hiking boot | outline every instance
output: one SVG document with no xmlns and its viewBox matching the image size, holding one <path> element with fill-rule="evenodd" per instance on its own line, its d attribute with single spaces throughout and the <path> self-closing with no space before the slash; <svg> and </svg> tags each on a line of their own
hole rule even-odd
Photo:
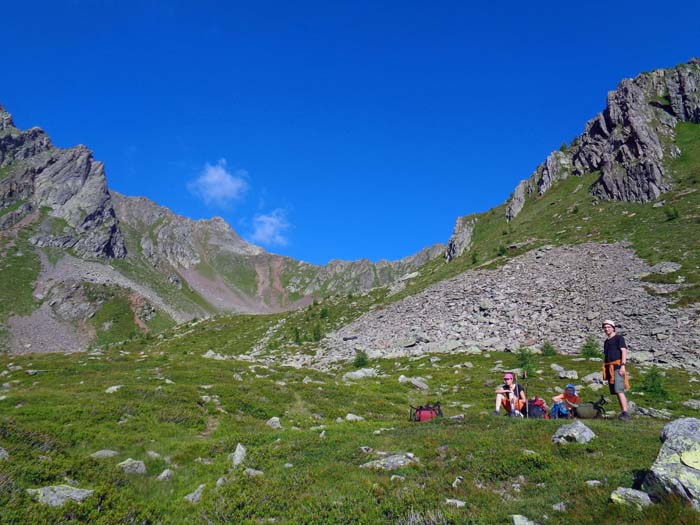
<svg viewBox="0 0 700 525">
<path fill-rule="evenodd" d="M 517 413 L 516 411 L 512 411 L 509 413 L 509 417 L 517 417 Z"/>
<path fill-rule="evenodd" d="M 500 412 L 499 411 L 495 411 L 491 413 L 493 414 L 491 415 L 496 416 L 500 416 Z"/>
<path fill-rule="evenodd" d="M 624 421 L 630 421 L 631 419 L 631 417 L 627 411 L 624 411 L 623 413 L 622 411 L 618 417 L 619 420 Z"/>
</svg>

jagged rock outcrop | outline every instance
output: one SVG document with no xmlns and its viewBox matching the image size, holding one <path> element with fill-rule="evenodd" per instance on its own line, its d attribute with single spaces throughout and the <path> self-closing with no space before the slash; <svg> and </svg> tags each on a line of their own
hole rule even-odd
<svg viewBox="0 0 700 525">
<path fill-rule="evenodd" d="M 518 215 L 528 194 L 543 194 L 559 179 L 600 171 L 600 176 L 590 189 L 592 194 L 604 199 L 638 202 L 644 203 L 654 200 L 670 188 L 671 181 L 666 166 L 667 159 L 680 154 L 673 142 L 678 121 L 700 122 L 700 59 L 691 59 L 688 64 L 641 74 L 635 78 L 623 80 L 615 91 L 608 93 L 606 109 L 588 122 L 582 134 L 564 151 L 556 151 L 550 154 L 542 165 L 538 166 L 530 178 L 519 183 L 506 208 L 506 218 L 510 221 Z"/>
<path fill-rule="evenodd" d="M 0 211 L 11 208 L 10 212 L 3 214 L 2 228 L 7 228 L 33 213 L 37 213 L 41 221 L 30 241 L 38 246 L 69 248 L 82 257 L 97 257 L 120 258 L 126 255 L 123 237 L 118 225 L 107 187 L 103 164 L 94 160 L 91 151 L 81 145 L 67 149 L 55 148 L 44 131 L 38 128 L 21 131 L 15 128 L 10 114 L 0 106 L 0 167 L 4 172 L 0 182 Z"/>
<path fill-rule="evenodd" d="M 448 262 L 463 254 L 470 247 L 475 226 L 477 222 L 477 217 L 459 217 L 456 222 L 452 235 L 449 240 L 445 252 L 445 260 Z"/>
<path fill-rule="evenodd" d="M 630 358 L 664 365 L 697 368 L 700 364 L 700 322 L 692 309 L 670 308 L 668 298 L 647 293 L 640 277 L 650 271 L 650 267 L 630 249 L 619 244 L 589 244 L 553 248 L 543 247 L 514 258 L 498 269 L 470 271 L 436 284 L 417 294 L 368 313 L 326 338 L 315 359 L 321 364 L 353 359 L 357 349 L 365 351 L 370 358 L 418 355 L 429 352 L 468 352 L 515 350 L 522 346 L 538 346 L 548 340 L 561 352 L 577 353 L 589 335 L 601 335 L 600 324 L 604 318 L 613 318 L 619 323 L 631 349 Z M 673 290 L 664 284 L 665 292 Z"/>
</svg>

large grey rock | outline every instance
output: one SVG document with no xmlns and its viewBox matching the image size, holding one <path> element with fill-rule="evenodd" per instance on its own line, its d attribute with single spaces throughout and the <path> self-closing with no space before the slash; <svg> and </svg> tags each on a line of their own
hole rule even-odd
<svg viewBox="0 0 700 525">
<path fill-rule="evenodd" d="M 639 510 L 645 507 L 652 505 L 652 502 L 648 494 L 645 492 L 629 488 L 618 487 L 611 495 L 610 499 L 615 503 L 623 505 L 630 505 L 634 506 Z"/>
<path fill-rule="evenodd" d="M 552 443 L 563 444 L 571 442 L 584 443 L 588 443 L 595 437 L 596 437 L 592 430 L 580 421 L 576 421 L 574 422 L 560 427 L 555 433 L 552 438 Z"/>
<path fill-rule="evenodd" d="M 92 495 L 94 491 L 86 489 L 81 489 L 67 485 L 59 485 L 55 486 L 47 486 L 36 489 L 27 489 L 28 494 L 41 503 L 53 507 L 61 506 L 70 500 L 81 503 Z"/>
<path fill-rule="evenodd" d="M 399 453 L 362 464 L 359 468 L 365 468 L 373 470 L 392 471 L 420 462 L 419 458 L 415 457 L 412 453 Z"/>
<path fill-rule="evenodd" d="M 644 480 L 642 488 L 653 497 L 660 497 L 666 494 L 671 494 L 690 502 L 696 510 L 700 510 L 700 420 L 693 418 L 684 418 L 673 421 L 664 427 L 661 434 L 662 446 L 656 459 Z"/>
<path fill-rule="evenodd" d="M 142 475 L 146 473 L 146 468 L 144 462 L 140 460 L 133 460 L 132 458 L 128 458 L 128 459 L 116 465 L 123 470 L 127 474 L 137 474 Z"/>
</svg>

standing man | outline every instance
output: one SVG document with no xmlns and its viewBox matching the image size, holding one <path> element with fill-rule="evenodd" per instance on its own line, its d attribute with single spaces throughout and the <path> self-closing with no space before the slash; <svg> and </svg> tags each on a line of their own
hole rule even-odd
<svg viewBox="0 0 700 525">
<path fill-rule="evenodd" d="M 610 393 L 616 395 L 620 404 L 621 410 L 619 419 L 623 421 L 629 421 L 630 419 L 625 391 L 629 389 L 629 382 L 626 370 L 626 363 L 628 354 L 628 350 L 623 336 L 616 334 L 616 327 L 614 322 L 610 320 L 605 320 L 602 326 L 607 338 L 604 343 L 604 353 L 603 380 L 608 381 Z"/>
</svg>

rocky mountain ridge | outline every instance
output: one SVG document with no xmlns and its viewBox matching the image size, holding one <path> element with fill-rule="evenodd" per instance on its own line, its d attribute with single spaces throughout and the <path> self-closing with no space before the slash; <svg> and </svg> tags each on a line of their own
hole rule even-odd
<svg viewBox="0 0 700 525">
<path fill-rule="evenodd" d="M 528 199 L 543 195 L 557 181 L 571 177 L 581 177 L 589 173 L 600 172 L 599 177 L 588 191 L 599 199 L 643 203 L 652 201 L 671 188 L 672 183 L 667 165 L 670 160 L 680 154 L 674 143 L 676 125 L 680 122 L 700 122 L 700 59 L 694 58 L 687 63 L 671 68 L 642 73 L 633 79 L 622 79 L 617 89 L 608 93 L 606 108 L 587 123 L 582 134 L 567 147 L 551 153 L 534 171 L 530 177 L 520 182 L 507 202 L 505 213 L 508 221 L 515 220 Z M 469 216 L 459 218 L 445 254 L 446 260 L 450 261 L 468 250 L 477 219 Z"/>
<path fill-rule="evenodd" d="M 390 284 L 445 250 L 440 244 L 398 261 L 332 261 L 321 267 L 274 254 L 244 241 L 223 219 L 191 220 L 142 197 L 127 197 L 108 189 L 104 165 L 83 145 L 65 149 L 54 147 L 46 133 L 38 127 L 23 131 L 15 127 L 11 114 L 0 106 L 0 241 L 0 257 L 6 255 L 19 232 L 30 232 L 28 248 L 42 267 L 34 281 L 23 286 L 34 288 L 33 297 L 41 306 L 29 317 L 8 319 L 6 327 L 10 332 L 9 345 L 13 350 L 47 347 L 46 326 L 58 335 L 52 349 L 67 351 L 77 344 L 83 348 L 86 337 L 78 336 L 78 332 L 96 333 L 113 328 L 109 321 L 96 329 L 90 322 L 110 300 L 118 299 L 132 308 L 135 326 L 148 330 L 147 322 L 153 315 L 141 315 L 142 311 L 157 311 L 177 322 L 222 312 L 273 313 L 310 303 L 314 297 L 336 294 L 358 293 Z"/>
</svg>

